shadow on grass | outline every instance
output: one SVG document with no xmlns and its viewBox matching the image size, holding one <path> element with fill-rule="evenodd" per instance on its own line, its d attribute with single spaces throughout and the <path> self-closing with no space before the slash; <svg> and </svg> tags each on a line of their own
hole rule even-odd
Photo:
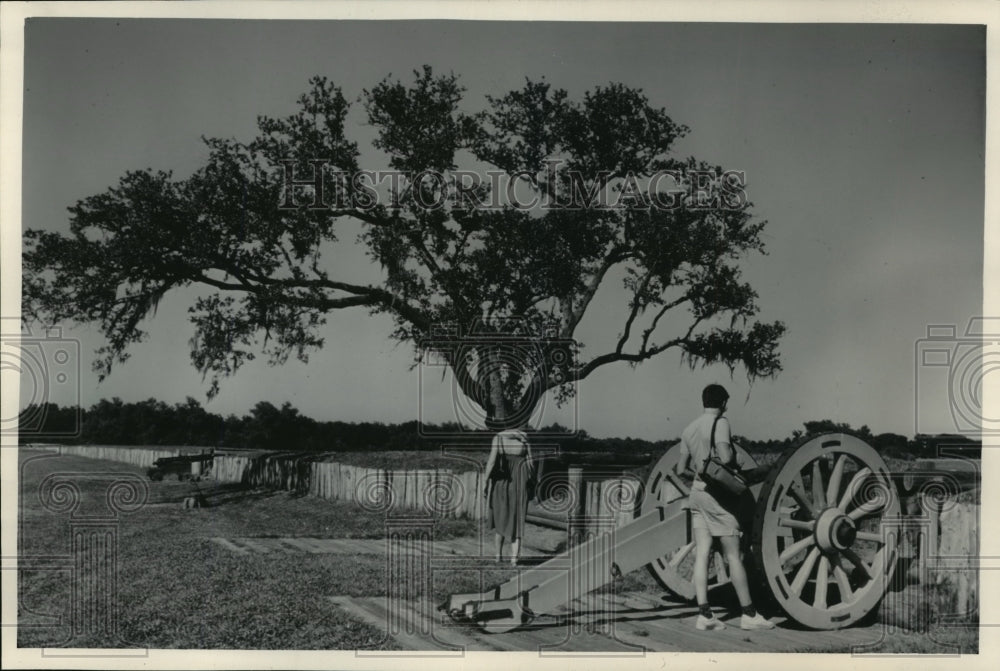
<svg viewBox="0 0 1000 671">
<path fill-rule="evenodd" d="M 283 491 L 252 486 L 242 483 L 230 483 L 202 485 L 191 481 L 165 486 L 161 485 L 153 490 L 150 503 L 155 504 L 175 504 L 180 505 L 188 498 L 198 498 L 201 508 L 212 508 L 235 505 L 282 496 L 286 498 L 301 498 L 302 496 Z"/>
<path fill-rule="evenodd" d="M 205 502 L 204 507 L 210 508 L 241 504 L 254 501 L 270 499 L 280 496 L 284 498 L 289 498 L 288 493 L 272 489 L 256 488 L 237 483 L 221 492 L 217 490 L 207 494 L 203 494 Z"/>
<path fill-rule="evenodd" d="M 518 559 L 517 568 L 521 568 L 534 567 L 542 564 L 552 559 L 554 556 L 544 556 L 533 555 L 529 556 L 523 556 Z"/>
</svg>

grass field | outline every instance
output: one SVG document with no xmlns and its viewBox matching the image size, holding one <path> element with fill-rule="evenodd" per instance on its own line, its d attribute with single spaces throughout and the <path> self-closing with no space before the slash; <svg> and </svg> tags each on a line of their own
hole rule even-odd
<svg viewBox="0 0 1000 671">
<path fill-rule="evenodd" d="M 137 512 L 123 517 L 119 529 L 119 559 L 120 641 L 89 637 L 72 641 L 73 647 L 236 648 L 261 649 L 393 649 L 395 643 L 383 640 L 384 633 L 345 616 L 324 601 L 328 595 L 372 596 L 386 593 L 385 556 L 313 554 L 296 555 L 294 563 L 283 554 L 238 556 L 208 540 L 212 537 L 295 536 L 342 538 L 382 538 L 385 518 L 357 507 L 283 493 L 240 490 L 232 487 L 202 488 L 214 505 L 200 510 L 184 510 L 179 502 L 192 493 L 193 483 L 170 481 L 150 484 L 150 503 Z M 39 457 L 39 453 L 22 453 L 20 555 L 25 557 L 66 553 L 68 533 L 67 516 L 50 513 L 40 505 L 36 491 L 43 478 L 54 471 L 81 474 L 113 471 L 139 473 L 139 468 L 75 457 Z M 69 635 L 65 627 L 25 626 L 44 619 L 41 614 L 68 617 L 70 583 L 67 575 L 50 571 L 26 571 L 21 573 L 18 642 L 23 647 L 59 646 Z M 435 537 L 445 538 L 472 533 L 473 522 L 443 519 L 435 530 Z M 85 506 L 103 496 L 97 484 L 77 476 Z"/>
<path fill-rule="evenodd" d="M 358 621 L 330 605 L 326 596 L 377 596 L 386 594 L 387 570 L 384 554 L 236 554 L 211 541 L 211 537 L 236 538 L 255 537 L 384 538 L 385 516 L 356 506 L 282 492 L 251 490 L 232 485 L 168 481 L 149 483 L 149 501 L 140 511 L 120 517 L 118 576 L 120 615 L 118 638 L 87 634 L 68 641 L 68 627 L 57 625 L 52 616 L 68 621 L 71 585 L 68 574 L 49 570 L 23 570 L 19 579 L 19 646 L 125 647 L 251 649 L 392 649 L 399 647 L 381 630 Z M 102 497 L 107 480 L 93 479 L 97 474 L 129 473 L 142 475 L 141 469 L 110 462 L 21 450 L 19 552 L 22 559 L 68 552 L 68 515 L 48 512 L 39 502 L 39 485 L 51 473 L 64 473 L 79 484 L 82 513 L 107 510 Z M 921 635 L 896 632 L 881 652 L 940 652 L 942 642 L 961 646 L 966 653 L 977 648 L 976 629 L 940 629 Z M 436 604 L 454 592 L 479 591 L 482 583 L 494 585 L 513 576 L 512 570 L 485 565 L 482 572 L 435 573 L 431 596 Z M 479 523 L 467 520 L 438 519 L 433 533 L 436 540 L 476 535 Z M 618 591 L 632 590 L 662 594 L 662 590 L 647 572 L 639 569 L 615 581 Z M 209 507 L 186 511 L 180 503 L 197 490 L 208 500 Z"/>
</svg>

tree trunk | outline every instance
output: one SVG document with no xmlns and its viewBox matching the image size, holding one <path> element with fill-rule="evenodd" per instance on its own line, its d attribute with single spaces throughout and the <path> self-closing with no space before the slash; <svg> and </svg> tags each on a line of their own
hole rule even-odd
<svg viewBox="0 0 1000 671">
<path fill-rule="evenodd" d="M 487 387 L 490 406 L 488 410 L 487 426 L 491 429 L 500 429 L 507 428 L 505 425 L 508 414 L 503 392 L 499 351 L 497 347 L 490 347 L 488 351 L 488 363 L 485 382 Z"/>
</svg>

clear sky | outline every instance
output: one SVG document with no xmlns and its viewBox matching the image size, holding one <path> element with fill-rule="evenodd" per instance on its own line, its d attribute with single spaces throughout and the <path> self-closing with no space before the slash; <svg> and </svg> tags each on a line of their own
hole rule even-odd
<svg viewBox="0 0 1000 671">
<path fill-rule="evenodd" d="M 750 391 L 740 370 L 731 381 L 724 367 L 691 371 L 671 352 L 633 368 L 605 366 L 582 383 L 575 404 L 559 410 L 547 403 L 542 422 L 574 423 L 598 436 L 676 437 L 700 407 L 700 389 L 714 380 L 731 390 L 730 414 L 736 432 L 755 438 L 785 437 L 805 421 L 826 418 L 870 427 L 874 432 L 954 431 L 946 368 L 923 366 L 915 353 L 929 325 L 955 324 L 961 337 L 969 319 L 982 311 L 985 30 L 976 26 L 616 23 L 253 21 L 31 19 L 26 27 L 23 156 L 23 226 L 66 231 L 68 205 L 113 185 L 126 170 L 150 167 L 188 176 L 207 155 L 199 136 L 252 138 L 257 115 L 289 114 L 311 75 L 326 75 L 352 98 L 390 73 L 405 79 L 423 63 L 461 76 L 469 109 L 480 109 L 486 96 L 520 87 L 525 77 L 546 79 L 576 97 L 596 85 L 616 81 L 643 88 L 650 101 L 692 129 L 676 152 L 746 172 L 755 213 L 769 223 L 764 233 L 769 255 L 748 257 L 744 274 L 760 294 L 761 320 L 782 319 L 789 329 L 781 345 L 784 372 L 774 380 L 758 380 Z M 291 403 L 315 419 L 408 421 L 424 410 L 431 422 L 452 419 L 449 385 L 412 369 L 412 349 L 389 341 L 390 320 L 360 310 L 336 312 L 323 332 L 328 345 L 305 365 L 293 361 L 278 369 L 255 363 L 224 383 L 209 411 L 243 414 L 259 400 Z M 207 385 L 189 362 L 186 311 L 194 292 L 168 295 L 149 324 L 150 338 L 100 386 L 88 368 L 102 337 L 94 329 L 65 330 L 64 335 L 80 339 L 83 356 L 80 398 L 85 406 L 114 395 L 126 400 L 204 398 Z M 579 334 L 591 353 L 605 349 L 617 335 L 625 306 L 618 278 L 612 278 L 595 300 Z M 347 244 L 333 261 L 347 274 L 378 278 L 359 249 Z M 356 108 L 348 133 L 363 144 L 372 134 Z M 386 168 L 383 158 L 368 150 L 362 157 L 367 168 Z M 74 394 L 59 392 L 51 400 L 68 403 Z"/>
</svg>

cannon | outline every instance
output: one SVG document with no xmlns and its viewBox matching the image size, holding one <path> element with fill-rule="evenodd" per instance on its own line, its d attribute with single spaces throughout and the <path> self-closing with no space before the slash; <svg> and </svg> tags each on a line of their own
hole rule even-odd
<svg viewBox="0 0 1000 671">
<path fill-rule="evenodd" d="M 757 594 L 766 596 L 792 620 L 812 629 L 839 629 L 855 624 L 872 612 L 887 591 L 895 569 L 899 535 L 900 497 L 888 468 L 874 448 L 850 434 L 824 434 L 808 440 L 783 455 L 772 467 L 759 467 L 749 453 L 736 445 L 740 468 L 747 473 L 753 486 L 739 506 L 744 531 L 742 542 L 749 580 Z M 675 445 L 655 464 L 644 485 L 634 520 L 608 533 L 596 535 L 537 566 L 521 570 L 514 579 L 482 592 L 452 595 L 438 608 L 455 620 L 474 623 L 487 632 L 501 633 L 529 624 L 537 615 L 549 613 L 624 574 L 645 566 L 663 586 L 682 600 L 694 599 L 693 571 L 694 541 L 685 502 L 690 484 L 673 472 L 680 450 Z M 722 553 L 714 552 L 709 565 L 709 592 L 730 583 Z"/>
<path fill-rule="evenodd" d="M 203 452 L 199 454 L 180 455 L 169 457 L 163 457 L 156 459 L 151 467 L 147 469 L 147 476 L 153 481 L 161 481 L 168 474 L 176 474 L 178 480 L 183 480 L 191 477 L 192 469 L 192 464 L 210 462 L 214 461 L 214 452 Z"/>
</svg>

